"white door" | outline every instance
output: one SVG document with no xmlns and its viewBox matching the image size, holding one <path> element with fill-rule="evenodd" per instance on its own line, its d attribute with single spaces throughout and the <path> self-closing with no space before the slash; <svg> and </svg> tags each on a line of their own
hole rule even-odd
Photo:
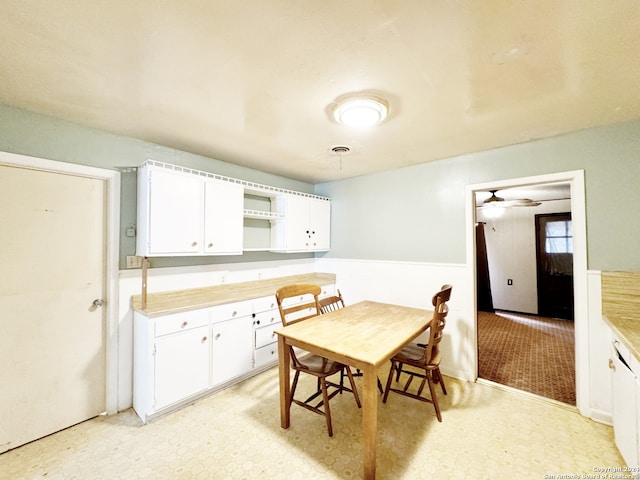
<svg viewBox="0 0 640 480">
<path fill-rule="evenodd" d="M 105 180 L 10 166 L 0 166 L 0 348 L 0 453 L 95 416 L 105 411 L 106 360 L 105 309 L 92 303 L 105 297 L 106 245 L 105 241 L 107 188 Z"/>
</svg>

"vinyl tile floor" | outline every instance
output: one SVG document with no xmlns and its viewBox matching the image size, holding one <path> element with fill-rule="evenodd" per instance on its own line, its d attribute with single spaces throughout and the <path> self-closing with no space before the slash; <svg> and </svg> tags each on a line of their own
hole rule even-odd
<svg viewBox="0 0 640 480">
<path fill-rule="evenodd" d="M 277 367 L 144 425 L 131 409 L 115 415 L 97 417 L 0 455 L 0 479 L 95 480 L 136 479 L 362 479 L 362 416 L 351 394 L 338 395 L 331 402 L 334 438 L 327 436 L 324 418 L 294 405 L 291 411 L 291 427 L 286 430 L 280 427 Z M 574 408 L 485 384 L 464 382 L 445 377 L 448 396 L 437 390 L 443 417 L 442 424 L 437 421 L 432 405 L 391 393 L 385 405 L 380 397 L 377 457 L 377 479 L 511 479 L 590 478 L 601 469 L 623 468 L 624 463 L 614 443 L 612 428 L 579 415 Z M 314 379 L 304 378 L 300 383 L 301 395 L 315 386 Z"/>
</svg>

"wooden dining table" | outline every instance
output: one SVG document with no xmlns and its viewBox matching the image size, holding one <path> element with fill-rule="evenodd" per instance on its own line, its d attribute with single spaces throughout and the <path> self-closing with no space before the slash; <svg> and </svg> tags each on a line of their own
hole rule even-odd
<svg viewBox="0 0 640 480">
<path fill-rule="evenodd" d="M 370 301 L 363 301 L 335 311 L 292 324 L 276 331 L 278 336 L 280 402 L 281 427 L 287 429 L 290 425 L 290 351 L 289 346 L 299 347 L 304 350 L 342 363 L 361 370 L 363 374 L 362 394 L 363 420 L 363 458 L 365 479 L 375 479 L 376 468 L 377 421 L 379 396 L 377 388 L 378 369 L 403 347 L 425 331 L 432 317 L 432 311 L 428 310 Z"/>
</svg>

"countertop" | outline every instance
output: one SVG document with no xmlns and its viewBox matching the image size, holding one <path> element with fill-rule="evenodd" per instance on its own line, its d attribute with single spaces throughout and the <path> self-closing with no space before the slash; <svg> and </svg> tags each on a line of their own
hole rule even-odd
<svg viewBox="0 0 640 480">
<path fill-rule="evenodd" d="M 640 272 L 627 272 L 615 271 L 615 272 L 601 272 L 603 320 L 608 324 L 619 339 L 640 362 Z"/>
<path fill-rule="evenodd" d="M 142 308 L 142 295 L 132 296 L 131 303 L 132 309 L 149 317 L 155 317 L 168 314 L 249 300 L 267 296 L 274 295 L 277 289 L 288 284 L 299 283 L 311 283 L 321 285 L 335 284 L 335 274 L 323 273 L 310 273 L 305 274 L 252 281 L 219 285 L 192 289 L 147 293 L 147 308 Z"/>
</svg>

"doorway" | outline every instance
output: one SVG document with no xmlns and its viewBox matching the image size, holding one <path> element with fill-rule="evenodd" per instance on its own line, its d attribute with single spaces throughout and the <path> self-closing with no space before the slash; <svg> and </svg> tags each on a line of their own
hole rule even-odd
<svg viewBox="0 0 640 480">
<path fill-rule="evenodd" d="M 575 367 L 576 405 L 581 411 L 588 402 L 588 349 L 587 324 L 586 241 L 584 198 L 584 173 L 581 171 L 569 172 L 517 179 L 467 186 L 471 214 L 468 217 L 467 234 L 470 257 L 475 259 L 477 254 L 476 223 L 476 207 L 482 204 L 476 200 L 476 194 L 480 192 L 486 192 L 488 197 L 490 190 L 514 188 L 534 188 L 557 183 L 566 182 L 570 189 L 570 209 L 573 213 L 574 247 L 574 285 L 573 292 L 575 316 L 580 320 L 575 323 L 573 346 L 575 350 Z M 483 380 L 478 374 L 479 357 L 478 346 L 478 309 L 476 309 L 475 335 L 476 345 L 475 357 L 476 373 L 476 378 Z M 473 278 L 475 303 L 477 308 L 480 302 L 478 295 L 477 275 L 478 271 L 474 261 L 474 274 Z M 535 243 L 534 236 L 534 228 L 531 226 L 531 241 Z M 532 264 L 535 269 L 535 254 L 532 250 Z M 509 278 L 504 278 L 504 288 L 507 288 Z M 517 285 L 514 280 L 512 286 Z M 527 319 L 521 320 L 524 324 Z"/>
<path fill-rule="evenodd" d="M 3 269 L 0 292 L 0 320 L 3 334 L 0 339 L 0 359 L 7 368 L 1 370 L 1 380 L 4 387 L 0 402 L 3 428 L 0 434 L 0 453 L 105 412 L 114 414 L 117 394 L 114 384 L 117 349 L 110 338 L 114 333 L 113 315 L 117 310 L 114 278 L 117 271 L 117 243 L 112 243 L 113 222 L 117 220 L 119 173 L 4 153 L 0 153 L 0 216 L 3 226 L 0 259 Z"/>
</svg>

